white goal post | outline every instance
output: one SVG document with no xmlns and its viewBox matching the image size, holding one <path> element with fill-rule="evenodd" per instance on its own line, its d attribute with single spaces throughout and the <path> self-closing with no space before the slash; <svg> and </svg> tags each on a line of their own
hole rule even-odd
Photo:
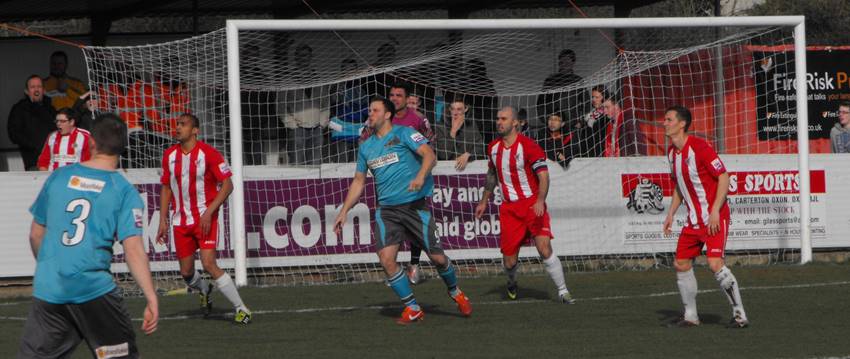
<svg viewBox="0 0 850 359">
<path fill-rule="evenodd" d="M 385 30 L 400 31 L 423 30 L 493 30 L 516 29 L 520 30 L 585 29 L 617 29 L 661 27 L 685 28 L 776 26 L 793 27 L 796 84 L 806 84 L 806 51 L 804 16 L 772 16 L 767 17 L 710 17 L 579 19 L 429 20 L 228 20 L 226 26 L 229 115 L 230 159 L 232 163 L 234 190 L 229 202 L 231 239 L 234 251 L 236 283 L 241 286 L 247 284 L 247 244 L 245 226 L 245 190 L 243 178 L 242 111 L 240 92 L 239 31 L 374 31 Z M 810 232 L 810 195 L 808 113 L 807 100 L 807 86 L 796 86 L 797 136 L 798 151 L 800 231 L 801 241 L 801 262 L 806 263 L 812 260 L 812 248 Z"/>
</svg>

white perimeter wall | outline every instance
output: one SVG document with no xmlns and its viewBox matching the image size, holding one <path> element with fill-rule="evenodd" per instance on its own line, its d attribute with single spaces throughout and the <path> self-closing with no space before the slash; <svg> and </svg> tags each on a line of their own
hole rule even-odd
<svg viewBox="0 0 850 359">
<path fill-rule="evenodd" d="M 552 217 L 552 224 L 556 239 L 552 244 L 558 256 L 573 255 L 662 252 L 674 251 L 675 238 L 633 239 L 627 235 L 639 231 L 659 233 L 664 214 L 637 214 L 627 210 L 622 191 L 621 174 L 664 173 L 669 170 L 663 157 L 641 158 L 605 159 L 579 159 L 573 162 L 569 171 L 563 171 L 554 164 L 549 164 L 552 181 L 548 203 Z M 43 173 L 0 173 L 0 198 L 4 199 L 0 208 L 0 277 L 29 276 L 34 272 L 34 262 L 28 245 L 28 233 L 31 220 L 28 210 L 47 174 Z M 850 155 L 811 155 L 811 170 L 823 170 L 825 175 L 825 193 L 818 194 L 812 208 L 813 217 L 819 218 L 812 226 L 818 230 L 813 236 L 813 244 L 815 248 L 838 247 L 850 247 L 850 169 L 847 164 Z M 789 216 L 772 214 L 752 215 L 733 215 L 732 229 L 754 228 L 747 234 L 731 235 L 727 248 L 739 250 L 769 248 L 799 248 L 799 239 L 792 233 L 798 225 L 742 224 L 747 219 L 760 221 Z M 770 155 L 766 156 L 722 156 L 731 172 L 748 172 L 761 171 L 778 172 L 796 169 L 797 158 L 793 155 Z M 320 171 L 246 168 L 246 177 L 250 179 L 269 178 L 318 178 Z M 134 183 L 157 183 L 157 170 L 134 170 L 124 174 Z M 794 210 L 793 195 L 758 195 L 773 201 L 781 201 L 785 197 L 789 202 L 762 206 L 768 211 L 783 210 Z M 348 177 L 353 173 L 353 165 L 322 168 L 323 177 Z M 451 254 L 457 257 L 499 257 L 498 249 L 486 249 Z M 465 173 L 486 173 L 486 162 L 476 160 Z M 441 162 L 434 174 L 455 174 L 451 162 Z M 757 230 L 779 233 L 786 229 L 790 233 L 758 237 Z M 534 255 L 533 249 L 523 250 L 522 255 Z M 664 207 L 669 206 L 670 198 L 664 197 Z M 684 213 L 683 209 L 679 213 L 680 220 Z M 738 206 L 732 204 L 733 213 Z"/>
</svg>

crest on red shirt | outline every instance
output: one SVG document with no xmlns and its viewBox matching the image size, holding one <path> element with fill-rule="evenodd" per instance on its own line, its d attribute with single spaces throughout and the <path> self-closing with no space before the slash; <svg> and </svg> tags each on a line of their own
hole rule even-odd
<svg viewBox="0 0 850 359">
<path fill-rule="evenodd" d="M 712 166 L 718 171 L 724 170 L 723 169 L 723 165 L 719 158 L 715 158 L 711 163 Z"/>
</svg>

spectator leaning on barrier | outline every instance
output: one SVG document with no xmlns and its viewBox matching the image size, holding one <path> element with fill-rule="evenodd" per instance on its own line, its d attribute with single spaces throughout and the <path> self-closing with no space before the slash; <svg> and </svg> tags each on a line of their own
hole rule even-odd
<svg viewBox="0 0 850 359">
<path fill-rule="evenodd" d="M 30 171 L 37 170 L 37 161 L 41 148 L 48 136 L 55 128 L 55 111 L 51 104 L 51 99 L 44 94 L 42 79 L 37 75 L 30 75 L 25 84 L 25 97 L 19 101 L 12 107 L 7 124 L 7 129 L 10 140 L 19 147 L 25 168 Z"/>
<path fill-rule="evenodd" d="M 839 121 L 832 129 L 830 135 L 832 151 L 834 153 L 850 153 L 850 101 L 843 101 L 839 103 Z"/>
<path fill-rule="evenodd" d="M 57 130 L 50 134 L 44 144 L 41 154 L 38 159 L 38 169 L 41 171 L 53 171 L 61 167 L 75 163 L 87 161 L 91 158 L 90 145 L 90 134 L 87 130 L 78 128 L 76 125 L 78 121 L 78 116 L 76 112 L 67 108 L 63 108 L 58 111 L 55 121 Z"/>
<path fill-rule="evenodd" d="M 455 168 L 459 171 L 463 171 L 469 162 L 484 158 L 484 151 L 485 143 L 482 135 L 474 122 L 466 118 L 469 108 L 462 97 L 457 97 L 450 101 L 449 112 L 450 110 L 449 120 L 436 126 L 436 149 L 438 160 L 455 160 Z"/>
<path fill-rule="evenodd" d="M 329 97 L 325 86 L 308 87 L 287 91 L 285 101 L 280 104 L 284 108 L 279 108 L 277 112 L 282 113 L 284 125 L 292 130 L 290 140 L 295 157 L 289 159 L 297 165 L 320 165 L 322 160 L 322 150 L 324 135 L 324 130 L 328 127 L 329 119 Z M 317 78 L 318 74 L 312 66 L 312 48 L 305 43 L 296 48 L 294 56 L 296 67 L 296 78 L 302 83 L 306 83 Z"/>
<path fill-rule="evenodd" d="M 604 140 L 604 157 L 611 157 L 640 156 L 647 154 L 647 147 L 646 139 L 639 126 L 637 120 L 630 115 L 623 111 L 618 101 L 611 96 L 603 101 L 603 107 L 606 115 L 610 120 L 607 125 Z"/>
<path fill-rule="evenodd" d="M 543 149 L 548 160 L 554 161 L 560 164 L 562 168 L 567 168 L 573 157 L 573 139 L 574 135 L 566 125 L 564 120 L 565 114 L 559 112 L 547 115 L 547 127 L 539 130 L 534 138 Z"/>
<path fill-rule="evenodd" d="M 63 51 L 56 51 L 50 55 L 50 75 L 45 79 L 43 84 L 45 94 L 52 98 L 52 105 L 56 111 L 63 108 L 72 108 L 81 95 L 87 92 L 87 87 L 84 82 L 76 78 L 69 76 L 66 72 L 68 64 L 68 55 Z"/>
</svg>

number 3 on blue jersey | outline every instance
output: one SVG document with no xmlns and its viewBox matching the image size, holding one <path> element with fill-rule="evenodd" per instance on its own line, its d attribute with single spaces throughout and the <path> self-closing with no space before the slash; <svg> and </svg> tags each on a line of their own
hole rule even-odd
<svg viewBox="0 0 850 359">
<path fill-rule="evenodd" d="M 86 198 L 78 198 L 69 202 L 65 210 L 70 213 L 76 212 L 77 208 L 81 208 L 80 214 L 70 222 L 75 226 L 73 236 L 69 236 L 69 231 L 64 231 L 62 237 L 62 243 L 66 246 L 73 246 L 79 244 L 85 237 L 86 226 L 85 222 L 90 213 L 91 208 L 91 204 Z"/>
</svg>

